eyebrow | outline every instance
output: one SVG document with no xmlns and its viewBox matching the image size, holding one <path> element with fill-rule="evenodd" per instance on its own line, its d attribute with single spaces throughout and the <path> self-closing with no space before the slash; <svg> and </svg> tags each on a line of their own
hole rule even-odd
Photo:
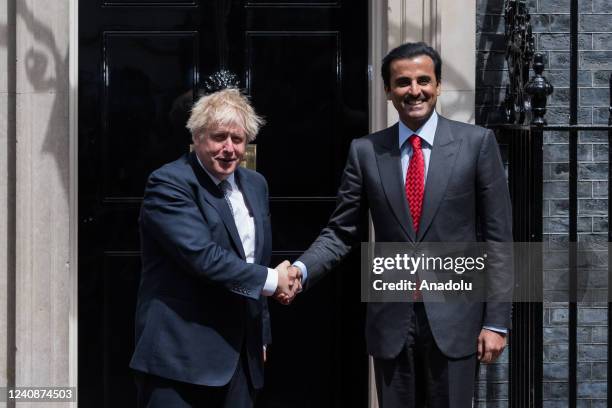
<svg viewBox="0 0 612 408">
<path fill-rule="evenodd" d="M 212 135 L 214 137 L 221 137 L 226 138 L 227 136 L 232 137 L 242 137 L 244 136 L 238 133 L 227 131 L 220 131 L 218 132 L 212 132 L 211 136 Z"/>
<path fill-rule="evenodd" d="M 432 76 L 428 75 L 421 75 L 416 77 L 416 80 L 426 79 L 431 80 L 432 78 Z M 408 76 L 400 76 L 395 79 L 396 83 L 398 81 L 405 80 L 407 79 L 412 80 L 412 78 Z"/>
</svg>

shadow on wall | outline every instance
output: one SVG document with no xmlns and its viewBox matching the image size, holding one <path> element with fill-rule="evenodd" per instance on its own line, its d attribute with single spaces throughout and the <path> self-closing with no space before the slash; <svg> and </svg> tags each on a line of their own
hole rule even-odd
<svg viewBox="0 0 612 408">
<path fill-rule="evenodd" d="M 6 49 L 8 47 L 7 40 L 8 32 L 6 24 L 0 24 L 0 48 Z"/>
<path fill-rule="evenodd" d="M 53 100 L 49 103 L 41 98 L 26 108 L 17 109 L 17 118 L 21 117 L 21 122 L 27 126 L 29 122 L 39 123 L 29 119 L 34 116 L 48 113 L 49 120 L 45 129 L 39 129 L 44 135 L 44 141 L 42 145 L 42 153 L 51 156 L 55 163 L 62 183 L 64 197 L 68 200 L 69 165 L 67 143 L 69 136 L 68 116 L 69 106 L 69 94 L 68 51 L 63 57 L 56 43 L 54 34 L 50 28 L 35 17 L 31 10 L 22 1 L 16 9 L 17 18 L 21 19 L 31 36 L 32 44 L 25 54 L 17 55 L 16 64 L 24 64 L 25 70 L 31 89 L 23 93 L 47 94 Z M 0 47 L 7 49 L 7 26 L 3 23 L 0 27 Z M 24 92 L 19 87 L 17 93 Z M 22 70 L 18 66 L 17 73 Z M 32 131 L 37 132 L 38 128 Z"/>
<path fill-rule="evenodd" d="M 462 91 L 461 93 L 455 93 L 455 98 L 451 99 L 444 99 L 444 104 L 442 105 L 443 113 L 447 112 L 447 114 L 457 115 L 462 118 L 469 118 L 474 119 L 474 105 L 472 99 L 468 98 Z M 465 74 L 446 62 L 441 54 L 443 69 L 443 76 L 441 79 L 442 95 L 444 96 L 445 86 L 452 89 L 456 89 L 467 90 L 471 88 L 470 82 L 466 78 Z M 401 32 L 400 27 L 396 24 L 389 22 L 389 31 L 391 35 L 390 40 L 392 44 L 400 44 L 404 41 L 395 34 Z M 419 27 L 408 25 L 407 32 L 419 32 L 423 29 Z M 453 78 L 447 82 L 445 78 Z M 378 71 L 377 75 L 381 75 Z"/>
</svg>

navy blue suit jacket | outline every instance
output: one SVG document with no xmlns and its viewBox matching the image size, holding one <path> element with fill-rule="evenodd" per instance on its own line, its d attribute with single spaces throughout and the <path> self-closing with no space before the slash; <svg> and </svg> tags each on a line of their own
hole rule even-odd
<svg viewBox="0 0 612 408">
<path fill-rule="evenodd" d="M 136 344 L 130 367 L 143 372 L 188 383 L 211 386 L 222 386 L 229 382 L 239 362 L 241 351 L 245 351 L 254 388 L 260 388 L 263 384 L 262 346 L 271 342 L 267 302 L 261 292 L 267 277 L 267 267 L 271 253 L 271 231 L 269 213 L 267 184 L 262 175 L 248 169 L 238 168 L 234 174 L 255 221 L 256 240 L 255 263 L 247 264 L 234 219 L 222 193 L 198 163 L 195 154 L 191 152 L 151 173 L 147 183 L 140 215 L 142 270 L 136 313 Z"/>
</svg>

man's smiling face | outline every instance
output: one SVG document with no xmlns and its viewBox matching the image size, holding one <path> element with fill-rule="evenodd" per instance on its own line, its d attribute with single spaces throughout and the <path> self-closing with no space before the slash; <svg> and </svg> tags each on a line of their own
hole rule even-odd
<svg viewBox="0 0 612 408">
<path fill-rule="evenodd" d="M 220 180 L 225 180 L 228 176 L 234 172 L 242 160 L 246 150 L 247 138 L 243 127 L 235 124 L 227 125 L 214 125 L 209 129 L 207 129 L 201 137 L 194 140 L 194 149 L 201 162 L 210 173 Z"/>
<path fill-rule="evenodd" d="M 390 65 L 390 74 L 389 87 L 385 88 L 387 99 L 391 101 L 398 112 L 401 120 L 405 125 L 414 130 L 422 126 L 430 116 L 435 108 L 436 102 L 441 90 L 439 81 L 436 77 L 433 60 L 428 55 L 419 55 L 415 57 L 393 60 Z"/>
</svg>

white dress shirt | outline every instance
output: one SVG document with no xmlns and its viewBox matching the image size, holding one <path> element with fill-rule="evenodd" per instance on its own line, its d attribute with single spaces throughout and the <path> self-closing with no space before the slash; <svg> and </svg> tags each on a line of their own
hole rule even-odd
<svg viewBox="0 0 612 408">
<path fill-rule="evenodd" d="M 407 142 L 410 136 L 414 134 L 418 135 L 422 140 L 421 144 L 425 168 L 424 171 L 425 182 L 426 182 L 431 154 L 435 136 L 438 120 L 438 116 L 435 109 L 428 120 L 419 128 L 415 130 L 410 129 L 401 121 L 399 121 L 399 137 L 398 142 L 400 150 L 400 155 L 402 167 L 402 179 L 405 184 L 408 167 L 413 150 L 411 143 Z"/>
<path fill-rule="evenodd" d="M 231 187 L 227 192 L 227 196 L 231 204 L 231 209 L 236 227 L 243 247 L 247 263 L 254 263 L 255 259 L 255 225 L 253 216 L 250 214 L 243 195 L 236 182 L 234 172 L 226 179 Z M 262 290 L 263 296 L 270 296 L 275 293 L 278 283 L 278 272 L 274 269 L 268 267 L 268 273 L 266 281 Z M 196 154 L 197 160 L 202 168 L 209 176 L 218 188 L 221 181 L 209 172 L 204 166 Z"/>
</svg>

